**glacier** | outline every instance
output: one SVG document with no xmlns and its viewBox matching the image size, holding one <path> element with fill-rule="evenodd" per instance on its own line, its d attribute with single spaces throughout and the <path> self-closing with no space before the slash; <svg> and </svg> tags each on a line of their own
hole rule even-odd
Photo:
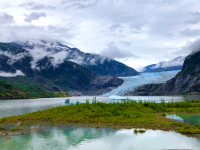
<svg viewBox="0 0 200 150">
<path fill-rule="evenodd" d="M 177 70 L 175 71 L 158 72 L 150 73 L 142 73 L 142 74 L 137 76 L 123 77 L 118 77 L 124 80 L 124 83 L 122 85 L 108 93 L 101 95 L 102 96 L 109 96 L 114 95 L 121 96 L 124 92 L 133 90 L 137 87 L 146 84 L 159 83 L 163 83 L 172 78 L 181 70 Z"/>
</svg>

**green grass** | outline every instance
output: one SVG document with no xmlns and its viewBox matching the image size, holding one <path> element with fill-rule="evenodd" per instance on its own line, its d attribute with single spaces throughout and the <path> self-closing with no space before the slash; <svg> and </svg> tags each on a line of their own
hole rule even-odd
<svg viewBox="0 0 200 150">
<path fill-rule="evenodd" d="M 31 83 L 27 85 L 17 83 L 13 82 L 10 82 L 0 79 L 0 99 L 26 99 L 39 98 L 56 97 L 69 97 L 69 94 L 68 94 L 64 92 L 58 92 L 60 93 L 55 92 L 51 92 L 44 89 L 38 85 L 36 84 L 31 84 Z"/>
<path fill-rule="evenodd" d="M 176 122 L 172 120 L 165 117 L 164 113 L 194 113 L 200 113 L 200 101 L 173 102 L 169 103 L 160 103 L 136 101 L 124 100 L 123 103 L 109 103 L 97 102 L 95 99 L 91 104 L 87 101 L 83 104 L 72 104 L 67 106 L 63 106 L 35 112 L 17 116 L 13 116 L 8 118 L 4 118 L 0 119 L 0 125 L 7 124 L 16 124 L 21 121 L 20 125 L 43 125 L 41 124 L 50 125 L 71 125 L 69 124 L 85 125 L 97 127 L 105 127 L 110 126 L 114 128 L 135 128 L 154 129 L 158 129 L 167 131 L 172 130 L 176 130 L 177 132 L 191 134 L 200 134 L 200 125 L 193 125 L 185 123 Z"/>
</svg>

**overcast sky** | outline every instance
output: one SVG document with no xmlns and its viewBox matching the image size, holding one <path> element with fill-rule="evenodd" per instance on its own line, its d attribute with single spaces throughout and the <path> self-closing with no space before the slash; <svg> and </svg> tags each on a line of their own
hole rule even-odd
<svg viewBox="0 0 200 150">
<path fill-rule="evenodd" d="M 41 0 L 0 0 L 0 41 L 7 42 L 19 40 L 40 39 L 55 39 L 63 41 L 65 43 L 70 43 L 84 52 L 94 53 L 107 56 L 122 62 L 136 69 L 148 65 L 162 61 L 166 61 L 171 60 L 179 56 L 186 56 L 195 48 L 200 47 L 200 1 L 198 0 Z"/>
</svg>

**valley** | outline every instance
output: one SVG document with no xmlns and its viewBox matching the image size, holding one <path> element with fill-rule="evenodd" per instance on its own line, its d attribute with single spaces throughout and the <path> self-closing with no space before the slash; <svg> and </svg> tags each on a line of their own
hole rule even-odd
<svg viewBox="0 0 200 150">
<path fill-rule="evenodd" d="M 155 0 L 151 1 L 139 0 L 108 0 L 104 1 L 96 0 L 13 0 L 0 1 L 0 107 L 0 150 L 137 150 L 176 150 L 174 149 L 200 150 L 200 9 L 200 1 L 196 0 Z"/>
</svg>

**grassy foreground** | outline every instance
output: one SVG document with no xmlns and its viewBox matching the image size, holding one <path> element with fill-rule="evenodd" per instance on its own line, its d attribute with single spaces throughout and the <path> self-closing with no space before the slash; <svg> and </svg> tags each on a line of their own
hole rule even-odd
<svg viewBox="0 0 200 150">
<path fill-rule="evenodd" d="M 140 102 L 125 100 L 121 103 L 109 103 L 97 102 L 95 99 L 91 104 L 87 99 L 85 104 L 72 104 L 67 106 L 63 106 L 35 112 L 22 115 L 5 118 L 0 119 L 0 126 L 6 124 L 16 124 L 20 123 L 21 126 L 32 125 L 63 125 L 78 124 L 91 126 L 96 127 L 105 127 L 110 126 L 114 128 L 136 128 L 155 129 L 166 130 L 164 131 L 174 130 L 180 133 L 191 134 L 200 134 L 200 125 L 193 125 L 185 123 L 176 122 L 170 119 L 165 118 L 166 113 L 191 113 L 200 114 L 200 101 L 195 101 L 195 100 L 183 102 L 178 102 L 164 103 L 164 100 L 162 103 L 146 102 L 138 101 Z"/>
<path fill-rule="evenodd" d="M 69 97 L 69 94 L 65 92 L 54 92 L 48 91 L 39 86 L 40 85 L 35 84 L 31 84 L 31 83 L 27 85 L 20 84 L 15 82 L 8 82 L 4 80 L 0 79 L 0 100 L 11 99 L 27 99 L 42 98 L 59 97 Z"/>
</svg>

